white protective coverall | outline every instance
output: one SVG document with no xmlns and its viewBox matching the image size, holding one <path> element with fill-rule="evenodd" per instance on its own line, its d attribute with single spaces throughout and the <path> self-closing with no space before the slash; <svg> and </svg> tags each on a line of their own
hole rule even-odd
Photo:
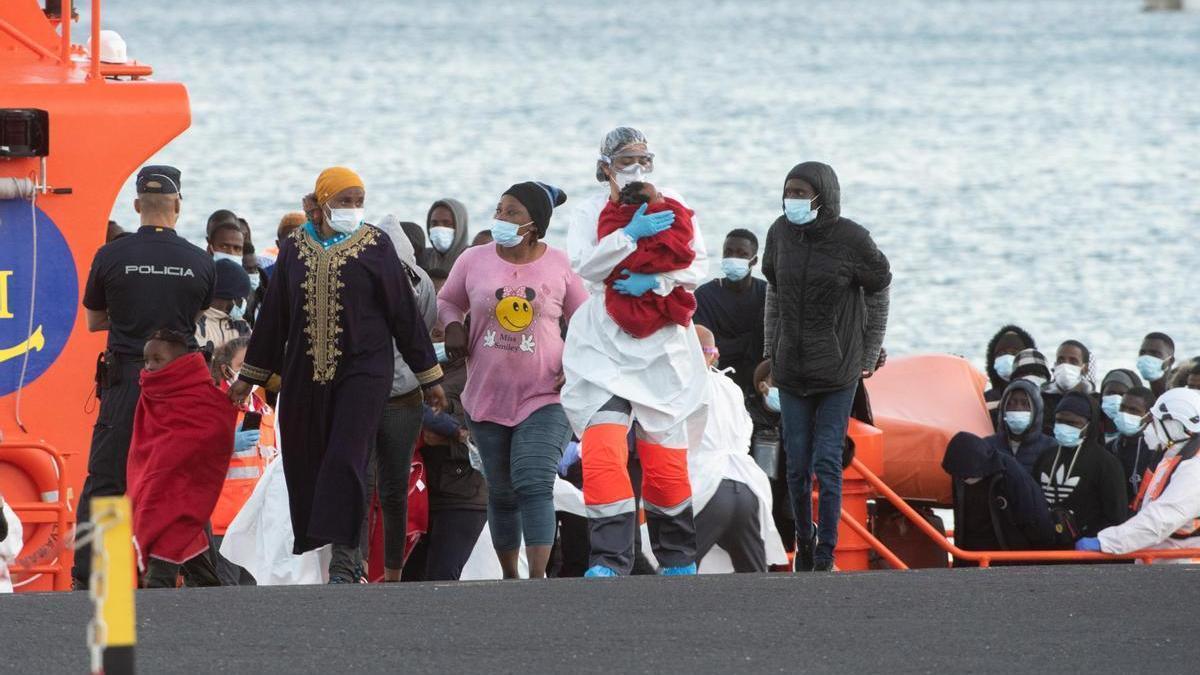
<svg viewBox="0 0 1200 675">
<path fill-rule="evenodd" d="M 745 407 L 743 392 L 731 378 L 719 371 L 709 370 L 707 375 L 710 400 L 707 422 L 701 443 L 688 452 L 688 468 L 693 494 L 693 507 L 697 516 L 697 536 L 701 542 L 717 539 L 715 534 L 702 531 L 704 511 L 723 481 L 727 480 L 746 485 L 757 500 L 758 530 L 764 550 L 767 564 L 786 564 L 788 559 L 772 515 L 773 498 L 769 478 L 749 453 L 753 431 L 753 423 Z M 701 572 L 709 572 L 706 559 L 701 565 Z"/>
<path fill-rule="evenodd" d="M 1200 519 L 1200 455 L 1181 461 L 1175 466 L 1177 457 L 1186 444 L 1178 443 L 1166 451 L 1147 486 L 1141 507 L 1134 515 L 1122 524 L 1106 528 L 1098 533 L 1102 552 L 1117 554 L 1126 554 L 1145 549 L 1173 549 L 1200 548 L 1200 531 L 1195 531 Z M 1183 558 L 1179 559 L 1163 559 L 1155 562 L 1182 564 L 1199 562 L 1195 559 Z M 1185 539 L 1171 536 L 1181 530 L 1194 533 Z M 1163 482 L 1169 478 L 1169 482 L 1163 488 Z"/>
<path fill-rule="evenodd" d="M 582 278 L 591 298 L 574 315 L 566 341 L 564 357 L 565 384 L 561 400 L 576 435 L 580 437 L 597 411 L 615 395 L 632 403 L 634 417 L 648 438 L 667 445 L 686 446 L 685 431 L 696 441 L 703 432 L 706 366 L 694 329 L 672 325 L 642 340 L 625 333 L 606 313 L 604 280 L 638 245 L 620 230 L 598 241 L 598 220 L 610 194 L 606 191 L 584 198 L 568 218 L 567 249 L 572 267 Z M 708 277 L 708 258 L 698 219 L 693 219 L 695 260 L 689 268 L 660 275 L 660 287 L 653 291 L 665 297 L 678 285 L 692 291 Z M 681 196 L 672 190 L 659 188 L 662 195 L 688 206 Z"/>
<path fill-rule="evenodd" d="M 626 575 L 632 569 L 637 507 L 626 467 L 628 448 L 625 438 L 630 425 L 636 429 L 637 450 L 643 473 L 642 499 L 656 557 L 667 568 L 684 568 L 695 563 L 695 537 L 690 489 L 686 475 L 686 450 L 696 445 L 703 434 L 707 402 L 706 367 L 694 326 L 669 325 L 645 338 L 635 338 L 620 328 L 607 312 L 605 281 L 638 246 L 622 229 L 598 239 L 598 218 L 611 195 L 606 191 L 581 200 L 568 219 L 567 250 L 573 269 L 583 278 L 590 297 L 574 315 L 567 334 L 563 360 L 565 383 L 561 393 L 562 404 L 581 445 L 584 475 L 584 496 L 589 521 L 592 564 Z M 666 296 L 678 285 L 692 292 L 707 276 L 707 255 L 700 227 L 693 222 L 695 259 L 688 268 L 659 274 L 659 287 L 648 291 Z M 686 205 L 677 193 L 659 188 L 663 195 Z"/>
</svg>

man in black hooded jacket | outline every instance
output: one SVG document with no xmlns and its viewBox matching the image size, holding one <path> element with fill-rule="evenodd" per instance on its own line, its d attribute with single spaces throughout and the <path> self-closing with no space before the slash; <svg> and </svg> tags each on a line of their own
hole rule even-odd
<svg viewBox="0 0 1200 675">
<path fill-rule="evenodd" d="M 866 229 L 840 215 L 840 189 L 835 171 L 824 163 L 808 162 L 795 166 L 786 177 L 783 194 L 784 213 L 769 229 L 762 269 L 768 281 L 765 330 L 767 358 L 772 359 L 773 380 L 780 391 L 784 442 L 787 456 L 789 489 L 797 528 L 797 570 L 831 570 L 840 514 L 843 442 L 858 381 L 874 372 L 886 329 L 888 290 L 892 278 L 887 258 L 879 251 Z M 818 531 L 813 542 L 811 503 L 812 475 L 815 470 L 820 485 Z"/>
</svg>

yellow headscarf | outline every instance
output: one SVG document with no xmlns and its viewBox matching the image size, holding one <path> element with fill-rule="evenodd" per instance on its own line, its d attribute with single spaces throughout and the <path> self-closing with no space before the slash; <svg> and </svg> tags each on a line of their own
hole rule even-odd
<svg viewBox="0 0 1200 675">
<path fill-rule="evenodd" d="M 339 166 L 326 169 L 317 178 L 314 192 L 319 206 L 323 206 L 330 198 L 343 190 L 353 187 L 365 188 L 363 181 L 355 172 L 348 168 Z"/>
</svg>

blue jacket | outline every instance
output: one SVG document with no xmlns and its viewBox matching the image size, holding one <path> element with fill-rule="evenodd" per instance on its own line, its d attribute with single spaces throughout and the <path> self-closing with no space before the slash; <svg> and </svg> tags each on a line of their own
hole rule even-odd
<svg viewBox="0 0 1200 675">
<path fill-rule="evenodd" d="M 1016 459 L 1031 476 L 1035 462 L 1045 451 L 1058 447 L 1054 438 L 1043 433 L 1044 405 L 1040 389 L 1031 382 L 1019 379 L 1009 384 L 1001 397 L 998 411 L 997 433 L 984 439 L 989 446 L 1012 457 L 1013 453 L 1009 440 L 1021 441 L 1015 453 Z M 1022 434 L 1012 434 L 1005 421 L 1003 413 L 1012 394 L 1016 389 L 1025 392 L 1031 401 L 1032 411 L 1032 420 L 1028 429 Z"/>
</svg>

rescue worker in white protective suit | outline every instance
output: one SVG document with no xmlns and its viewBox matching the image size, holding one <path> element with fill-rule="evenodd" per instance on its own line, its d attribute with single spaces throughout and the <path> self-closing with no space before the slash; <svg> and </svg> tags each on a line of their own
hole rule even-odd
<svg viewBox="0 0 1200 675">
<path fill-rule="evenodd" d="M 696 543 L 690 486 L 687 475 L 687 448 L 699 442 L 706 416 L 707 371 L 694 328 L 671 324 L 640 340 L 623 331 L 606 311 L 604 280 L 637 248 L 637 240 L 667 230 L 674 221 L 674 213 L 637 213 L 624 228 L 598 238 L 599 217 L 608 200 L 617 201 L 619 188 L 643 179 L 655 166 L 644 135 L 635 129 L 620 126 L 605 137 L 597 164 L 596 177 L 606 188 L 578 206 L 568 220 L 567 247 L 572 267 L 583 279 L 591 297 L 571 318 L 563 360 L 565 384 L 560 396 L 572 427 L 581 441 L 585 502 L 589 522 L 591 551 L 587 576 L 618 576 L 631 572 L 637 521 L 635 499 L 627 468 L 629 428 L 635 428 L 637 453 L 643 472 L 642 500 L 654 552 L 664 575 L 696 573 Z M 665 296 L 680 286 L 691 292 L 707 275 L 707 256 L 699 226 L 694 223 L 694 262 L 686 269 L 654 275 L 633 274 L 621 280 L 620 292 L 638 296 L 650 292 Z M 662 195 L 685 204 L 678 194 L 657 185 Z"/>
<path fill-rule="evenodd" d="M 743 391 L 726 373 L 713 368 L 720 356 L 712 332 L 703 326 L 695 325 L 708 368 L 706 385 L 709 391 L 708 418 L 701 444 L 688 452 L 688 470 L 692 489 L 698 547 L 697 558 L 701 562 L 714 546 L 719 546 L 729 557 L 735 572 L 767 572 L 769 564 L 786 564 L 788 559 L 772 515 L 773 502 L 770 480 L 749 452 L 754 425 L 746 409 Z M 701 567 L 706 572 L 712 571 L 708 560 Z"/>
<path fill-rule="evenodd" d="M 1200 391 L 1183 388 L 1167 390 L 1152 406 L 1143 434 L 1149 448 L 1163 453 L 1151 478 L 1143 482 L 1143 488 L 1135 505 L 1137 512 L 1124 523 L 1101 530 L 1096 538 L 1083 538 L 1077 542 L 1076 549 L 1117 554 L 1126 554 L 1145 549 L 1179 549 L 1200 548 L 1200 459 L 1196 456 L 1200 447 Z M 1175 563 L 1193 563 L 1196 559 L 1163 559 Z"/>
</svg>

